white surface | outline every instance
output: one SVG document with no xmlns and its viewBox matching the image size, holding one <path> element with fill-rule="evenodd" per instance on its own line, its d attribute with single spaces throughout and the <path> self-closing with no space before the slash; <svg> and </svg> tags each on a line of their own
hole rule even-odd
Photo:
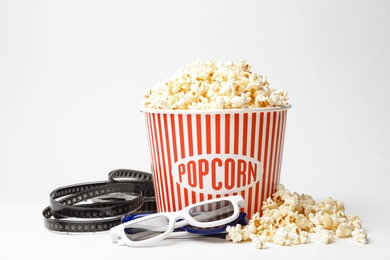
<svg viewBox="0 0 390 260">
<path fill-rule="evenodd" d="M 1 208 L 0 259 L 46 259 L 55 255 L 60 259 L 108 259 L 148 258 L 200 259 L 213 253 L 221 259 L 277 258 L 326 259 L 347 257 L 351 259 L 389 259 L 389 196 L 387 191 L 389 183 L 389 104 L 390 88 L 388 78 L 390 70 L 390 3 L 386 1 L 100 1 L 2 1 L 0 5 L 0 170 L 2 185 L 0 192 Z M 233 245 L 222 240 L 193 239 L 168 241 L 160 246 L 146 249 L 122 247 L 111 243 L 107 233 L 87 235 L 60 235 L 49 232 L 42 225 L 41 210 L 47 205 L 49 192 L 58 186 L 105 179 L 109 171 L 119 168 L 130 168 L 149 171 L 149 160 L 143 118 L 139 110 L 144 89 L 171 75 L 179 68 L 194 60 L 211 58 L 222 61 L 246 59 L 254 71 L 267 76 L 272 87 L 287 89 L 293 106 L 288 116 L 281 182 L 291 191 L 310 194 L 318 201 L 329 196 L 345 202 L 347 213 L 359 215 L 370 238 L 368 245 L 357 244 L 350 239 L 338 240 L 327 246 L 314 241 L 308 245 L 285 247 L 271 245 L 264 251 L 256 251 L 250 243 Z"/>
</svg>

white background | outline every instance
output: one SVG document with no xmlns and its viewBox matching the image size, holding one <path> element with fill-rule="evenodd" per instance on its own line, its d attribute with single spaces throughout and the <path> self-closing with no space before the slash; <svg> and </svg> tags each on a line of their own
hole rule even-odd
<svg viewBox="0 0 390 260">
<path fill-rule="evenodd" d="M 390 41 L 390 2 L 377 0 L 355 1 L 204 1 L 82 1 L 8 1 L 0 0 L 0 140 L 1 210 L 0 259 L 44 259 L 55 256 L 59 259 L 147 259 L 151 258 L 198 259 L 213 254 L 222 259 L 279 258 L 326 259 L 346 257 L 350 259 L 389 259 L 388 243 L 389 239 L 389 153 Z M 352 239 L 338 239 L 330 245 L 322 245 L 314 239 L 307 245 L 282 247 L 269 244 L 268 250 L 256 251 L 250 243 L 233 244 L 220 240 L 193 239 L 169 240 L 155 248 L 127 248 L 112 244 L 107 233 L 87 235 L 61 235 L 52 233 L 43 227 L 41 212 L 48 202 L 50 191 L 59 186 L 106 179 L 109 171 L 120 167 L 150 171 L 144 121 L 139 109 L 145 89 L 170 76 L 178 69 L 197 59 L 225 61 L 246 59 L 254 72 L 267 76 L 272 88 L 288 90 L 292 108 L 288 114 L 281 182 L 290 190 L 311 195 L 318 201 L 330 196 L 345 203 L 347 213 L 359 215 L 369 236 L 369 245 L 356 244 Z"/>
</svg>

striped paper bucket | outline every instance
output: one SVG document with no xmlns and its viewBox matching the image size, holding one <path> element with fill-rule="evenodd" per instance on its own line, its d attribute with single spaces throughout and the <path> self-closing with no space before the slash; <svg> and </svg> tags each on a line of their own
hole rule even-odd
<svg viewBox="0 0 390 260">
<path fill-rule="evenodd" d="M 261 212 L 262 202 L 274 192 L 279 182 L 281 169 L 286 118 L 289 107 L 283 108 L 208 110 L 173 110 L 141 109 L 145 117 L 151 164 L 158 212 L 175 211 L 199 201 L 231 195 L 241 194 L 246 202 L 246 207 L 242 209 L 250 217 L 257 212 Z"/>
</svg>

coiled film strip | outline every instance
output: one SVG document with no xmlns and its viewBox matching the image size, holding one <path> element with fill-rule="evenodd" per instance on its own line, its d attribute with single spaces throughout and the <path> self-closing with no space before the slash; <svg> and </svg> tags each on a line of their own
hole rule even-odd
<svg viewBox="0 0 390 260">
<path fill-rule="evenodd" d="M 50 205 L 43 210 L 42 214 L 44 218 L 44 226 L 52 231 L 70 233 L 81 233 L 106 231 L 115 226 L 121 223 L 121 219 L 124 215 L 135 212 L 140 213 L 151 212 L 155 212 L 156 208 L 152 178 L 151 173 L 126 169 L 118 169 L 108 173 L 108 181 L 104 181 L 76 184 L 57 188 L 50 193 Z"/>
</svg>

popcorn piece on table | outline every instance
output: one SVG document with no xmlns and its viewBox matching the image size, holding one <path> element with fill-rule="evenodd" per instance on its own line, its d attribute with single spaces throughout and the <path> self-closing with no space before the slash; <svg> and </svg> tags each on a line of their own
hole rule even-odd
<svg viewBox="0 0 390 260">
<path fill-rule="evenodd" d="M 256 249 L 265 249 L 266 247 L 266 238 L 265 236 L 261 236 L 255 235 L 251 237 L 252 244 L 253 244 Z"/>
<path fill-rule="evenodd" d="M 363 244 L 367 244 L 368 242 L 367 237 L 367 233 L 362 229 L 360 228 L 358 228 L 353 231 L 352 230 L 352 235 L 356 242 L 363 243 Z"/>
<path fill-rule="evenodd" d="M 336 237 L 340 237 L 338 238 L 345 237 L 350 237 L 352 232 L 351 228 L 349 227 L 348 223 L 340 223 L 337 228 L 336 231 Z"/>
<path fill-rule="evenodd" d="M 317 240 L 322 243 L 325 244 L 329 244 L 334 238 L 334 231 L 326 229 L 326 228 L 320 225 L 318 227 L 317 225 L 317 230 L 316 232 L 317 236 Z"/>
<path fill-rule="evenodd" d="M 228 233 L 226 236 L 226 240 L 228 241 L 232 240 L 234 244 L 243 240 L 247 240 L 248 238 L 249 237 L 245 234 L 249 234 L 244 230 L 248 229 L 245 225 L 245 228 L 242 228 L 241 224 L 237 224 L 236 226 L 229 226 L 225 229 Z"/>
</svg>

